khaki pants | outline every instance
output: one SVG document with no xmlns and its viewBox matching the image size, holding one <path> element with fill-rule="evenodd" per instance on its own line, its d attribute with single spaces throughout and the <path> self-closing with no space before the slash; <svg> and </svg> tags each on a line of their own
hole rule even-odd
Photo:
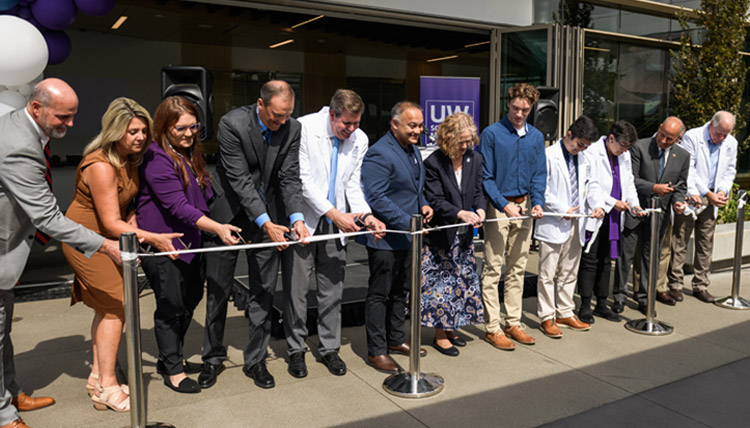
<svg viewBox="0 0 750 428">
<path fill-rule="evenodd" d="M 713 206 L 708 205 L 704 211 L 698 216 L 697 220 L 687 216 L 676 216 L 674 228 L 674 234 L 672 244 L 672 255 L 667 276 L 670 288 L 679 289 L 683 288 L 684 274 L 683 269 L 686 257 L 688 241 L 694 229 L 695 233 L 694 276 L 692 282 L 693 290 L 705 290 L 710 284 L 709 276 L 711 264 L 713 245 L 713 239 L 716 222 Z M 703 203 L 707 205 L 707 199 L 703 197 Z"/>
<path fill-rule="evenodd" d="M 506 327 L 511 327 L 520 324 L 522 312 L 522 301 L 524 278 L 529 249 L 532 226 L 532 219 L 490 222 L 484 225 L 485 242 L 484 253 L 484 259 L 481 284 L 482 288 L 482 296 L 487 324 L 485 328 L 488 333 L 499 331 L 501 322 L 499 296 L 499 284 L 503 266 L 506 266 L 504 289 L 504 301 L 506 313 Z M 487 219 L 502 218 L 507 218 L 504 212 L 488 203 L 487 214 Z M 529 198 L 522 204 L 511 203 L 527 210 L 531 209 Z"/>
<path fill-rule="evenodd" d="M 573 296 L 576 287 L 579 267 L 582 251 L 578 226 L 579 219 L 572 219 L 572 231 L 567 241 L 559 244 L 540 241 L 539 262 L 539 273 L 537 286 L 538 298 L 538 315 L 541 321 L 557 318 L 565 318 L 573 316 L 575 307 Z"/>
</svg>

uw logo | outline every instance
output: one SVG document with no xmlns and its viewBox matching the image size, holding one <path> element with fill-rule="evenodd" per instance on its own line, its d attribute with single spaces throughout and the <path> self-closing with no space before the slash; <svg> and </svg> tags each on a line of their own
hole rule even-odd
<svg viewBox="0 0 750 428">
<path fill-rule="evenodd" d="M 460 112 L 466 113 L 471 115 L 473 111 L 472 112 L 473 102 L 454 102 L 428 102 L 428 112 L 431 123 L 440 123 L 443 121 L 449 116 L 455 113 Z"/>
</svg>

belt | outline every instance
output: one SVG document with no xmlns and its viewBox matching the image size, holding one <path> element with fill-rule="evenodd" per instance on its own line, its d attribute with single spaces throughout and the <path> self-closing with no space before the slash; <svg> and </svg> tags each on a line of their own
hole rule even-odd
<svg viewBox="0 0 750 428">
<path fill-rule="evenodd" d="M 525 202 L 528 195 L 523 195 L 519 196 L 504 196 L 504 198 L 510 202 L 517 203 L 521 203 Z"/>
</svg>

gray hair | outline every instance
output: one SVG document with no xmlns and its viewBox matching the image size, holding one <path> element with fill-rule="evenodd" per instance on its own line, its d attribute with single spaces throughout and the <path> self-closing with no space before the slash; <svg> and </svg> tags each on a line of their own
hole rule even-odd
<svg viewBox="0 0 750 428">
<path fill-rule="evenodd" d="M 39 102 L 43 107 L 48 107 L 52 101 L 52 95 L 48 88 L 44 85 L 37 83 L 34 87 L 30 95 L 28 101 L 28 105 L 35 101 Z"/>
<path fill-rule="evenodd" d="M 711 120 L 711 124 L 715 127 L 720 126 L 721 121 L 728 116 L 731 117 L 732 129 L 734 128 L 736 121 L 736 117 L 733 113 L 723 110 L 719 110 L 721 111 L 716 112 Z"/>
<path fill-rule="evenodd" d="M 408 109 L 418 109 L 421 113 L 422 109 L 420 105 L 411 101 L 401 101 L 394 105 L 391 111 L 391 119 L 395 120 L 400 122 L 400 117 L 403 112 Z"/>
<path fill-rule="evenodd" d="M 293 101 L 295 97 L 295 93 L 292 87 L 287 82 L 280 80 L 272 80 L 265 83 L 260 90 L 260 98 L 263 102 L 266 106 L 274 96 L 289 96 Z"/>
</svg>

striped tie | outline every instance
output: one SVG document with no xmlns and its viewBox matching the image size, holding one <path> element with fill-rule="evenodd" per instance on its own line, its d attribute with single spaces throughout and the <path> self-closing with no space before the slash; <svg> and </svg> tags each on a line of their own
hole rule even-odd
<svg viewBox="0 0 750 428">
<path fill-rule="evenodd" d="M 44 148 L 44 154 L 46 163 L 46 167 L 45 178 L 49 187 L 50 191 L 52 191 L 51 165 L 50 160 L 50 146 L 48 142 Z M 50 236 L 40 230 L 37 230 L 35 236 L 36 241 L 43 246 L 47 244 L 51 238 Z"/>
<path fill-rule="evenodd" d="M 577 174 L 573 156 L 571 155 L 568 162 L 571 186 L 571 197 L 572 203 L 571 207 L 579 207 L 579 194 Z"/>
</svg>

